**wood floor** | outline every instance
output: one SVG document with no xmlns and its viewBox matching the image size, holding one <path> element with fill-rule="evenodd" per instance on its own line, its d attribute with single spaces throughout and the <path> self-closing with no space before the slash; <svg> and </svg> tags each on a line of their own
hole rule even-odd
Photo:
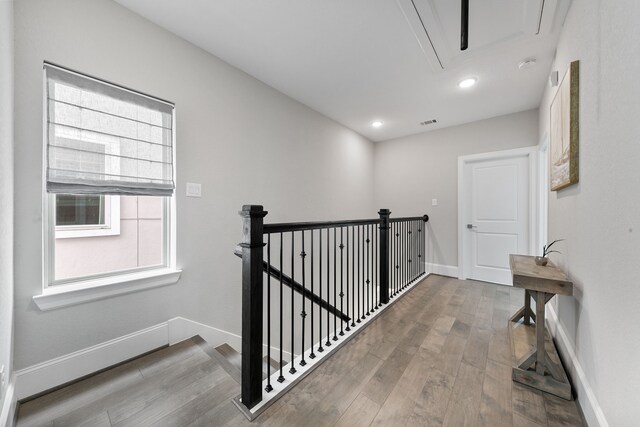
<svg viewBox="0 0 640 427">
<path fill-rule="evenodd" d="M 440 276 L 430 276 L 402 298 L 368 327 L 253 422 L 249 423 L 232 403 L 231 398 L 239 394 L 239 384 L 225 370 L 218 357 L 212 357 L 210 348 L 195 339 L 161 350 L 21 405 L 19 409 L 18 426 L 235 426 L 252 425 L 285 426 L 502 426 L 583 426 L 575 401 L 564 400 L 512 382 L 507 325 L 507 319 L 522 303 L 522 290 L 477 282 L 457 280 Z"/>
</svg>

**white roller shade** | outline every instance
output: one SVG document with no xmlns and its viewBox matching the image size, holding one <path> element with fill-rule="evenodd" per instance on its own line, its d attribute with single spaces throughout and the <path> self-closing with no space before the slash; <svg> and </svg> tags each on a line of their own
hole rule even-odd
<svg viewBox="0 0 640 427">
<path fill-rule="evenodd" d="M 53 193 L 172 196 L 175 187 L 173 175 L 173 105 L 151 97 L 45 63 L 46 83 L 47 168 L 47 191 Z"/>
</svg>

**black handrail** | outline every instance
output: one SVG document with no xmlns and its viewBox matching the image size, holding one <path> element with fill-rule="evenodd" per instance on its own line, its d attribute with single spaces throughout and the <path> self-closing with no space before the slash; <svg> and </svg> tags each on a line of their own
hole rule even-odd
<svg viewBox="0 0 640 427">
<path fill-rule="evenodd" d="M 421 221 L 428 222 L 430 216 L 426 215 L 422 215 L 424 216 L 413 217 L 409 217 L 389 218 L 390 223 L 391 222 L 398 222 L 417 221 Z M 268 225 L 265 225 L 265 230 L 267 226 Z"/>
<path fill-rule="evenodd" d="M 264 224 L 264 234 L 271 234 L 275 233 L 297 231 L 344 227 L 349 226 L 361 225 L 380 224 L 381 220 L 379 219 L 358 219 L 356 220 L 345 220 L 329 221 L 307 222 L 278 223 L 268 224 Z"/>
</svg>

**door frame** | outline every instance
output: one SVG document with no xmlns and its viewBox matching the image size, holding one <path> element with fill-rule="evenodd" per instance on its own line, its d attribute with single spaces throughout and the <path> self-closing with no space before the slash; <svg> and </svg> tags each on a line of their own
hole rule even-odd
<svg viewBox="0 0 640 427">
<path fill-rule="evenodd" d="M 467 207 L 467 201 L 470 196 L 464 187 L 465 169 L 467 164 L 479 161 L 497 160 L 525 156 L 528 158 L 529 168 L 529 254 L 534 254 L 536 245 L 538 241 L 538 219 L 539 189 L 538 172 L 539 168 L 538 159 L 539 145 L 526 147 L 485 153 L 461 156 L 458 157 L 458 277 L 461 281 L 467 279 L 469 270 L 468 264 L 469 260 L 465 258 L 466 249 L 470 243 L 469 234 L 464 232 L 464 213 Z"/>
<path fill-rule="evenodd" d="M 548 244 L 548 196 L 550 191 L 548 151 L 549 147 L 549 136 L 546 131 L 538 146 L 538 216 L 537 221 L 538 225 L 537 234 L 537 243 L 536 250 L 540 250 L 542 246 Z"/>
</svg>

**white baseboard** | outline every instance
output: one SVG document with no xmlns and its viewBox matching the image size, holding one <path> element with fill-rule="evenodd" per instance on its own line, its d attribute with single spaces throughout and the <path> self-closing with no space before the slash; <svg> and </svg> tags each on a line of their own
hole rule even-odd
<svg viewBox="0 0 640 427">
<path fill-rule="evenodd" d="M 238 350 L 241 348 L 241 336 L 239 335 L 215 328 L 211 326 L 181 317 L 176 317 L 168 321 L 169 329 L 169 339 L 168 344 L 171 345 L 197 335 L 203 338 L 210 346 L 215 347 L 225 343 Z"/>
<path fill-rule="evenodd" d="M 180 317 L 169 320 L 169 346 L 189 338 L 193 336 L 198 335 L 204 339 L 208 344 L 214 348 L 222 344 L 226 343 L 239 352 L 242 346 L 241 336 L 233 333 L 215 328 L 195 321 Z M 283 351 L 283 358 L 286 362 L 290 360 L 290 352 Z M 277 354 L 279 348 L 271 346 L 272 354 Z M 266 354 L 267 346 L 263 345 L 263 352 Z"/>
<path fill-rule="evenodd" d="M 86 376 L 164 346 L 174 344 L 197 335 L 201 336 L 212 348 L 226 343 L 238 351 L 241 349 L 241 336 L 181 317 L 177 317 L 154 326 L 75 352 L 16 371 L 13 377 L 15 379 L 8 389 L 1 413 L 5 418 L 5 407 L 7 407 L 7 417 L 12 404 L 15 412 L 15 402 L 27 398 Z M 282 352 L 286 361 L 290 360 L 290 352 Z M 272 347 L 272 352 L 277 352 L 277 348 Z"/>
<path fill-rule="evenodd" d="M 163 346 L 167 345 L 169 333 L 168 322 L 160 324 L 78 351 L 23 369 L 16 371 L 16 387 L 15 394 L 18 401 L 93 373 Z"/>
<path fill-rule="evenodd" d="M 13 427 L 15 418 L 15 413 L 17 402 L 15 394 L 15 375 L 12 375 L 10 380 L 2 402 L 2 406 L 0 409 L 0 426 Z"/>
<path fill-rule="evenodd" d="M 458 276 L 458 267 L 454 266 L 439 264 L 429 263 L 425 263 L 426 272 L 429 274 L 435 274 L 440 275 L 457 278 Z"/>
<path fill-rule="evenodd" d="M 585 373 L 577 357 L 565 330 L 559 321 L 554 307 L 550 303 L 547 306 L 547 319 L 550 331 L 555 340 L 564 363 L 569 372 L 577 393 L 577 397 L 588 425 L 593 426 L 608 427 L 609 425 L 602 410 Z"/>
</svg>

